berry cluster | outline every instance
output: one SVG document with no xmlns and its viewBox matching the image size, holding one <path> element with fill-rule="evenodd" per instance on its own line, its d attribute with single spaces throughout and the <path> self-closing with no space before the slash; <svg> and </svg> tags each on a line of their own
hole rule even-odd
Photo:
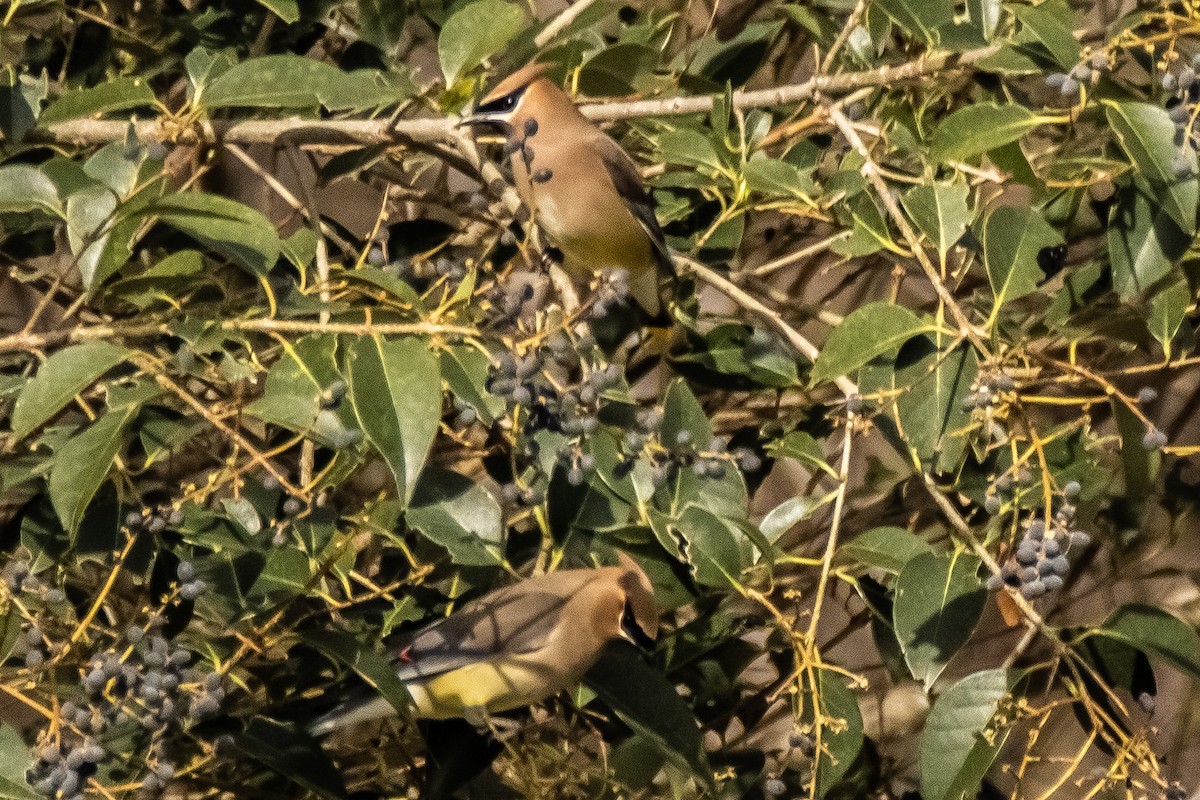
<svg viewBox="0 0 1200 800">
<path fill-rule="evenodd" d="M 990 374 L 980 374 L 973 383 L 969 392 L 963 399 L 962 405 L 965 411 L 986 411 L 1001 404 L 1004 395 L 1015 391 L 1016 385 L 1012 377 L 1002 372 Z"/>
<path fill-rule="evenodd" d="M 1052 73 L 1046 76 L 1045 81 L 1048 86 L 1057 90 L 1064 96 L 1076 94 L 1082 84 L 1094 85 L 1099 79 L 1102 73 L 1108 70 L 1111 66 L 1108 54 L 1103 51 L 1097 51 L 1091 55 L 1087 61 L 1077 64 L 1067 73 Z"/>
<path fill-rule="evenodd" d="M 1181 147 L 1190 139 L 1195 139 L 1200 133 L 1200 123 L 1197 118 L 1200 112 L 1197 107 L 1200 103 L 1200 54 L 1196 54 L 1186 65 L 1181 58 L 1164 67 L 1160 81 L 1164 90 L 1172 93 L 1166 104 L 1168 114 L 1176 126 L 1176 144 Z M 1190 166 L 1181 153 L 1177 166 L 1180 172 L 1190 171 Z"/>
<path fill-rule="evenodd" d="M 42 794 L 64 800 L 81 796 L 85 783 L 108 753 L 98 740 L 111 725 L 130 717 L 152 732 L 160 732 L 171 726 L 200 720 L 217 712 L 224 695 L 221 675 L 190 668 L 191 653 L 174 646 L 158 632 L 163 618 L 154 615 L 147 626 L 129 626 L 122 642 L 92 657 L 80 682 L 81 702 L 67 701 L 60 706 L 57 727 L 61 735 L 48 741 L 37 751 L 37 759 L 26 775 L 31 785 Z M 150 792 L 162 790 L 174 775 L 174 765 L 159 756 L 143 784 Z"/>
<path fill-rule="evenodd" d="M 1069 501 L 1076 498 L 1080 491 L 1079 483 L 1072 481 L 1064 489 L 1064 496 L 1068 501 L 1062 504 L 1056 513 L 1049 529 L 1041 518 L 1030 518 L 1025 524 L 1022 538 L 1010 557 L 1002 566 L 1000 574 L 991 576 L 987 582 L 988 589 L 994 591 L 1006 586 L 1018 588 L 1025 599 L 1031 600 L 1062 587 L 1064 579 L 1070 568 L 1067 552 L 1072 548 L 1084 548 L 1090 543 L 1091 536 L 1082 530 L 1070 530 L 1075 514 L 1075 508 Z"/>
<path fill-rule="evenodd" d="M 717 479 L 724 478 L 729 463 L 734 462 L 744 471 L 750 472 L 761 468 L 761 458 L 750 449 L 740 448 L 732 453 L 728 452 L 729 441 L 724 437 L 715 436 L 702 446 L 693 440 L 693 435 L 688 430 L 679 430 L 668 442 L 662 433 L 663 413 L 661 409 L 656 407 L 641 410 L 638 414 L 635 429 L 627 432 L 622 443 L 623 459 L 614 470 L 619 478 L 631 472 L 641 453 L 648 451 L 652 467 L 651 478 L 655 487 L 662 486 L 681 469 L 691 468 L 697 476 Z"/>
<path fill-rule="evenodd" d="M 141 530 L 155 534 L 160 533 L 170 528 L 178 527 L 183 521 L 184 516 L 182 510 L 176 507 L 160 507 L 155 509 L 148 508 L 138 511 L 132 511 L 127 514 L 125 520 L 125 525 L 133 532 Z"/>
<path fill-rule="evenodd" d="M 598 285 L 592 296 L 591 312 L 594 318 L 603 317 L 616 310 L 626 307 L 629 301 L 630 291 L 628 270 L 621 268 L 616 268 L 603 271 L 600 275 Z"/>
</svg>

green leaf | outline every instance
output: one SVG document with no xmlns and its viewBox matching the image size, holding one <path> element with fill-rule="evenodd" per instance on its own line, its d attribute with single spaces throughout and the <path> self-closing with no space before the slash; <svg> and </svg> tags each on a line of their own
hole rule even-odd
<svg viewBox="0 0 1200 800">
<path fill-rule="evenodd" d="M 973 218 L 967 202 L 970 188 L 966 183 L 946 184 L 937 184 L 916 186 L 901 197 L 903 206 L 921 231 L 935 244 L 943 263 L 949 250 L 962 237 Z"/>
<path fill-rule="evenodd" d="M 893 613 L 895 630 L 911 674 L 929 690 L 951 658 L 968 639 L 983 610 L 986 594 L 976 576 L 980 562 L 977 557 L 961 553 L 939 554 L 930 552 L 915 555 L 905 565 L 897 577 Z"/>
<path fill-rule="evenodd" d="M 324 800 L 344 800 L 346 792 L 340 773 L 318 743 L 294 727 L 260 716 L 255 716 L 250 721 L 244 733 L 234 736 L 234 746 L 243 753 Z"/>
<path fill-rule="evenodd" d="M 1196 678 L 1200 678 L 1200 637 L 1195 628 L 1159 607 L 1141 604 L 1126 604 L 1117 609 L 1097 630 L 1099 634 L 1113 638 L 1170 662 L 1174 667 Z"/>
<path fill-rule="evenodd" d="M 1125 482 L 1125 496 L 1131 500 L 1139 500 L 1147 497 L 1154 488 L 1157 475 L 1162 462 L 1162 453 L 1157 450 L 1147 450 L 1142 444 L 1143 437 L 1147 431 L 1145 424 L 1123 403 L 1114 398 L 1111 403 L 1113 415 L 1121 441 L 1120 451 L 1122 468 Z"/>
<path fill-rule="evenodd" d="M 825 455 L 820 443 L 809 433 L 802 431 L 791 431 L 781 439 L 770 442 L 766 447 L 767 452 L 774 458 L 794 458 L 809 469 L 819 469 L 836 478 L 837 472 L 825 461 Z"/>
<path fill-rule="evenodd" d="M 993 669 L 975 673 L 959 681 L 940 695 L 929 716 L 921 739 L 920 750 L 921 787 L 925 800 L 960 800 L 964 797 L 974 797 L 983 778 L 1007 738 L 1010 728 L 1000 721 L 993 722 L 1000 704 L 1009 693 L 1017 679 L 1017 673 L 1003 669 Z"/>
<path fill-rule="evenodd" d="M 156 101 L 155 95 L 146 81 L 138 77 L 120 77 L 100 84 L 94 87 L 69 90 L 63 93 L 46 108 L 39 119 L 39 125 L 44 126 L 64 121 L 154 105 Z"/>
<path fill-rule="evenodd" d="M 810 381 L 813 385 L 843 375 L 849 375 L 875 357 L 898 351 L 905 341 L 923 332 L 930 330 L 930 326 L 924 323 L 908 309 L 882 302 L 861 306 L 845 318 L 841 324 L 834 328 L 812 368 Z"/>
<path fill-rule="evenodd" d="M 305 632 L 303 639 L 306 643 L 357 673 L 401 714 L 410 714 L 413 708 L 412 700 L 404 684 L 397 675 L 395 667 L 386 655 L 367 646 L 350 634 L 331 630 Z"/>
<path fill-rule="evenodd" d="M 963 408 L 963 399 L 969 392 L 978 369 L 978 358 L 973 348 L 964 344 L 947 353 L 941 351 L 929 338 L 921 337 L 907 343 L 898 355 L 892 375 L 892 388 L 902 392 L 896 399 L 893 409 L 897 427 L 918 462 L 934 472 L 955 472 L 961 463 L 966 450 L 967 440 L 964 432 L 971 420 L 971 412 Z"/>
<path fill-rule="evenodd" d="M 463 73 L 477 66 L 486 59 L 501 51 L 526 27 L 526 13 L 520 5 L 503 0 L 475 0 L 454 12 L 443 25 L 438 40 L 439 60 L 447 86 L 453 85 Z"/>
<path fill-rule="evenodd" d="M 75 435 L 57 450 L 49 478 L 49 494 L 56 513 L 64 528 L 74 538 L 89 503 L 107 476 L 124 443 L 126 428 L 138 411 L 137 405 L 129 405 L 108 412 L 84 431 Z"/>
<path fill-rule="evenodd" d="M 210 109 L 241 106 L 259 108 L 314 109 L 319 105 L 330 111 L 366 110 L 395 102 L 407 96 L 407 86 L 376 70 L 357 70 L 349 73 L 325 62 L 290 54 L 279 54 L 255 58 L 236 64 L 215 78 L 201 93 L 200 103 Z"/>
<path fill-rule="evenodd" d="M 456 472 L 431 466 L 423 472 L 405 517 L 406 523 L 448 551 L 454 563 L 465 566 L 495 566 L 503 563 L 504 528 L 500 504 L 486 487 Z"/>
<path fill-rule="evenodd" d="M 991 213 L 985 221 L 983 232 L 984 261 L 994 296 L 994 305 L 997 310 L 1006 303 L 1036 291 L 1044 275 L 1038 265 L 1037 255 L 1045 247 L 1061 244 L 1063 240 L 1060 234 L 1050 226 L 1038 211 L 1027 207 L 1002 206 Z"/>
<path fill-rule="evenodd" d="M 188 193 L 169 195 L 158 200 L 146 213 L 157 215 L 161 221 L 187 234 L 243 267 L 254 275 L 263 276 L 272 268 L 280 255 L 281 245 L 274 226 L 263 214 L 239 202 L 209 194 Z"/>
<path fill-rule="evenodd" d="M 971 22 L 981 33 L 986 41 L 991 41 L 999 22 L 1001 11 L 1001 5 L 1000 0 L 967 0 L 967 10 Z"/>
<path fill-rule="evenodd" d="M 1185 234 L 1192 235 L 1196 230 L 1198 200 L 1200 196 L 1200 184 L 1197 180 L 1197 157 L 1195 149 L 1188 143 L 1182 148 L 1175 145 L 1176 126 L 1164 108 L 1146 103 L 1106 101 L 1106 117 L 1121 146 L 1137 171 L 1137 176 L 1150 184 L 1152 194 Z"/>
<path fill-rule="evenodd" d="M 765 158 L 753 158 L 746 163 L 744 170 L 747 188 L 751 191 L 774 197 L 788 197 L 800 199 L 808 199 L 811 193 L 815 193 L 817 188 L 810 177 L 811 170 L 805 170 L 783 161 Z"/>
<path fill-rule="evenodd" d="M 32 754 L 26 746 L 20 733 L 9 724 L 0 722 L 0 799 L 5 800 L 44 800 L 44 795 L 34 791 L 26 782 L 25 774 L 33 762 Z"/>
<path fill-rule="evenodd" d="M 258 3 L 268 9 L 283 21 L 289 24 L 293 24 L 299 21 L 300 17 L 300 13 L 297 0 L 257 0 Z"/>
<path fill-rule="evenodd" d="M 928 44 L 938 44 L 936 29 L 952 21 L 954 16 L 954 4 L 948 0 L 876 0 L 874 5 L 879 8 L 899 26 L 910 34 L 919 38 Z"/>
<path fill-rule="evenodd" d="M 395 46 L 401 37 L 408 14 L 409 3 L 405 0 L 358 0 L 359 24 L 358 32 L 363 39 L 375 45 L 386 52 Z"/>
<path fill-rule="evenodd" d="M 65 348 L 49 357 L 22 390 L 16 401 L 11 418 L 13 442 L 19 441 L 54 416 L 76 396 L 106 372 L 122 362 L 129 352 L 100 339 Z"/>
<path fill-rule="evenodd" d="M 675 539 L 679 542 L 683 558 L 689 565 L 697 582 L 709 586 L 724 588 L 738 584 L 742 570 L 749 566 L 751 556 L 749 542 L 738 529 L 708 509 L 697 505 L 691 505 L 686 508 L 672 527 Z"/>
<path fill-rule="evenodd" d="M 695 447 L 707 447 L 712 438 L 712 426 L 701 405 L 685 381 L 676 378 L 668 388 L 665 396 L 663 420 L 661 435 L 664 442 L 676 442 L 681 433 L 685 433 Z"/>
<path fill-rule="evenodd" d="M 654 748 L 668 762 L 707 785 L 712 784 L 712 772 L 703 748 L 700 727 L 692 711 L 680 696 L 673 683 L 647 663 L 641 652 L 628 642 L 615 641 L 606 646 L 597 662 L 585 676 L 585 683 L 638 735 Z"/>
<path fill-rule="evenodd" d="M 817 692 L 824 721 L 822 732 L 822 750 L 818 760 L 815 778 L 816 797 L 826 797 L 829 791 L 852 767 L 862 747 L 864 739 L 863 722 L 857 698 L 847 685 L 845 676 L 832 670 L 818 669 L 817 674 Z M 800 715 L 802 723 L 810 725 L 814 722 L 812 695 L 807 691 L 799 698 L 803 705 Z"/>
<path fill-rule="evenodd" d="M 388 341 L 379 336 L 362 336 L 351 346 L 347 367 L 350 394 L 356 416 L 365 435 L 387 463 L 396 481 L 401 501 L 408 504 L 437 431 L 441 414 L 442 390 L 438 357 L 424 340 L 411 337 Z"/>
<path fill-rule="evenodd" d="M 841 546 L 838 551 L 840 557 L 869 568 L 879 568 L 892 573 L 900 573 L 908 562 L 916 556 L 933 552 L 925 539 L 907 530 L 898 527 L 885 526 L 867 530 Z"/>
<path fill-rule="evenodd" d="M 36 126 L 42 103 L 48 95 L 49 87 L 48 75 L 44 72 L 38 78 L 25 74 L 14 74 L 10 72 L 4 76 L 0 76 L 0 133 L 11 142 L 19 143 Z"/>
<path fill-rule="evenodd" d="M 1194 298 L 1186 280 L 1170 285 L 1155 293 L 1150 302 L 1149 329 L 1154 338 L 1162 344 L 1168 360 L 1172 356 L 1171 342 L 1181 325 L 1189 306 Z"/>
<path fill-rule="evenodd" d="M 440 352 L 440 362 L 442 373 L 449 388 L 457 398 L 473 407 L 483 423 L 489 425 L 504 412 L 504 401 L 487 392 L 485 388 L 489 370 L 489 361 L 487 356 L 476 347 L 459 345 L 450 347 Z"/>
<path fill-rule="evenodd" d="M 951 161 L 962 161 L 1015 141 L 1041 124 L 1041 119 L 1027 108 L 1015 104 L 1001 105 L 985 102 L 958 109 L 941 120 L 930 135 L 930 156 L 932 161 L 939 164 Z"/>
<path fill-rule="evenodd" d="M 100 263 L 112 234 L 111 221 L 118 207 L 118 198 L 109 187 L 94 186 L 73 193 L 67 198 L 66 213 L 68 242 L 72 252 L 78 257 L 78 267 L 85 287 L 91 289 L 108 275 L 100 275 Z"/>
<path fill-rule="evenodd" d="M 62 217 L 63 210 L 56 185 L 43 171 L 30 165 L 19 164 L 0 167 L 0 212 L 12 212 L 43 211 L 51 215 Z"/>
<path fill-rule="evenodd" d="M 781 535 L 789 530 L 798 522 L 806 518 L 818 506 L 811 498 L 801 496 L 786 499 L 780 503 L 765 516 L 759 525 L 759 530 L 768 542 L 775 543 Z"/>
<path fill-rule="evenodd" d="M 1022 38 L 1029 36 L 1042 45 L 1059 66 L 1066 72 L 1081 61 L 1081 46 L 1073 33 L 1079 26 L 1074 10 L 1067 4 L 1066 0 L 1048 0 L 1037 6 L 1010 4 L 1005 6 L 1014 13 L 1022 24 Z"/>
<path fill-rule="evenodd" d="M 325 409 L 330 390 L 341 380 L 335 361 L 336 339 L 331 335 L 314 334 L 284 346 L 280 357 L 268 372 L 263 396 L 247 406 L 243 411 L 267 422 L 310 435 L 319 442 L 335 448 L 344 446 L 351 435 L 349 426 L 353 423 L 353 413 L 345 403 L 334 409 Z"/>
<path fill-rule="evenodd" d="M 1108 227 L 1107 238 L 1114 290 L 1125 301 L 1139 297 L 1158 282 L 1172 273 L 1173 266 L 1188 249 L 1191 238 L 1179 228 L 1178 224 L 1165 208 L 1157 204 L 1152 195 L 1135 187 L 1130 187 L 1121 192 Z"/>
<path fill-rule="evenodd" d="M 621 42 L 595 52 L 586 59 L 579 69 L 578 89 L 585 95 L 596 97 L 629 95 L 635 93 L 640 82 L 653 68 L 659 59 L 656 51 L 644 45 L 630 42 Z"/>
</svg>

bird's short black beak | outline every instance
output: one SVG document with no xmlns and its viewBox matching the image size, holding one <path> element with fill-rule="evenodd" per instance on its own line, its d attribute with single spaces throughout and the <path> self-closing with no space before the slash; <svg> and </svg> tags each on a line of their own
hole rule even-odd
<svg viewBox="0 0 1200 800">
<path fill-rule="evenodd" d="M 655 650 L 656 644 L 655 640 L 644 631 L 637 622 L 631 606 L 627 602 L 625 612 L 622 616 L 620 628 L 620 637 L 651 653 Z"/>
</svg>

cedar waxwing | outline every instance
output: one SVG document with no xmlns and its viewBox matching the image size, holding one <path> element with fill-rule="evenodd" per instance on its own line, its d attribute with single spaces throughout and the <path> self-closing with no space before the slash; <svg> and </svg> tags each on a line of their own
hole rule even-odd
<svg viewBox="0 0 1200 800">
<path fill-rule="evenodd" d="M 558 571 L 489 592 L 421 631 L 397 654 L 397 673 L 412 697 L 416 716 L 435 719 L 461 717 L 482 725 L 490 714 L 532 704 L 578 684 L 611 639 L 621 636 L 640 642 L 657 636 L 659 617 L 651 586 L 644 572 L 629 557 L 619 553 L 620 566 Z M 319 736 L 343 727 L 393 714 L 395 708 L 382 696 L 339 707 L 310 725 L 309 732 Z"/>
<path fill-rule="evenodd" d="M 577 282 L 608 268 L 622 268 L 628 272 L 630 295 L 651 318 L 660 318 L 663 310 L 659 282 L 674 274 L 672 259 L 636 164 L 619 144 L 591 123 L 576 107 L 569 96 L 544 75 L 549 65 L 533 63 L 500 82 L 462 124 L 498 126 L 507 137 L 507 151 L 512 153 L 513 176 L 519 194 L 543 230 L 562 252 L 564 270 Z"/>
</svg>

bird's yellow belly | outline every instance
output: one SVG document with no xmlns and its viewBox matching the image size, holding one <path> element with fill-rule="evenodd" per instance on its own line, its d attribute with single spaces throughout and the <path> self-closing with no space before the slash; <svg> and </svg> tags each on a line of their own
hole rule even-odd
<svg viewBox="0 0 1200 800">
<path fill-rule="evenodd" d="M 420 716 L 438 719 L 466 716 L 481 709 L 489 713 L 496 713 L 538 702 L 577 682 L 579 678 L 575 675 L 552 675 L 534 663 L 512 663 L 478 662 L 432 678 L 409 688 Z"/>
<path fill-rule="evenodd" d="M 623 268 L 634 271 L 653 265 L 653 256 L 647 233 L 623 206 L 618 206 L 614 212 L 602 213 L 585 203 L 568 205 L 556 203 L 552 195 L 541 193 L 536 197 L 536 217 L 543 229 L 563 252 L 566 259 L 566 268 L 571 272 L 586 275 L 610 268 Z"/>
</svg>

